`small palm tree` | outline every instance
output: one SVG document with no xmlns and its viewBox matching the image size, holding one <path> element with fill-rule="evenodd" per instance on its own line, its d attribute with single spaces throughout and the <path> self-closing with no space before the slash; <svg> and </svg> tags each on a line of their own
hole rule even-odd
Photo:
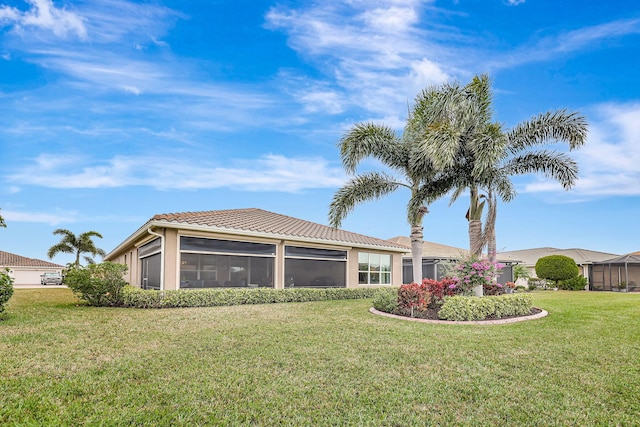
<svg viewBox="0 0 640 427">
<path fill-rule="evenodd" d="M 48 256 L 51 260 L 57 253 L 64 253 L 75 254 L 75 261 L 73 265 L 76 267 L 80 267 L 80 256 L 86 253 L 90 254 L 94 257 L 98 255 L 102 257 L 106 255 L 105 251 L 96 247 L 91 237 L 103 238 L 101 234 L 95 231 L 90 231 L 82 233 L 77 236 L 69 230 L 63 229 L 57 229 L 52 233 L 55 235 L 61 235 L 62 237 L 61 241 L 57 244 L 51 247 L 48 252 Z M 90 264 L 95 262 L 92 258 L 85 256 L 84 258 L 86 262 Z"/>
<path fill-rule="evenodd" d="M 459 172 L 457 187 L 453 194 L 452 201 L 469 189 L 470 201 L 468 212 L 470 250 L 473 256 L 481 256 L 483 247 L 489 243 L 488 253 L 494 262 L 496 257 L 495 226 L 498 198 L 506 202 L 514 199 L 516 192 L 510 177 L 531 173 L 539 173 L 556 180 L 566 189 L 572 188 L 577 178 L 577 164 L 565 154 L 549 150 L 535 150 L 538 146 L 558 142 L 566 142 L 571 150 L 583 145 L 586 139 L 587 125 L 584 116 L 562 110 L 541 114 L 505 132 L 501 124 L 492 122 L 492 95 L 488 75 L 475 76 L 470 83 L 463 87 L 457 84 L 444 85 L 429 101 L 432 105 L 424 110 L 431 114 L 416 123 L 416 132 L 422 134 L 420 146 L 424 156 L 430 159 L 438 169 L 454 168 Z M 485 204 L 489 206 L 484 230 L 482 226 L 482 217 Z M 476 289 L 476 294 L 481 294 L 482 289 Z"/>
<path fill-rule="evenodd" d="M 2 227 L 6 228 L 6 224 L 3 217 L 0 214 L 0 227 Z"/>
<path fill-rule="evenodd" d="M 411 227 L 411 241 L 413 272 L 413 280 L 417 282 L 423 278 L 422 271 L 423 217 L 428 211 L 426 205 L 445 194 L 451 187 L 453 182 L 451 176 L 435 171 L 429 161 L 423 157 L 416 159 L 416 143 L 409 128 L 400 137 L 390 127 L 369 123 L 356 124 L 346 133 L 338 144 L 344 169 L 350 174 L 354 174 L 360 162 L 367 157 L 376 159 L 395 172 L 395 176 L 382 172 L 369 172 L 354 176 L 350 181 L 336 192 L 330 205 L 329 222 L 333 227 L 339 227 L 344 219 L 357 205 L 370 200 L 378 199 L 401 188 L 407 188 L 411 195 L 406 208 L 408 221 Z"/>
</svg>

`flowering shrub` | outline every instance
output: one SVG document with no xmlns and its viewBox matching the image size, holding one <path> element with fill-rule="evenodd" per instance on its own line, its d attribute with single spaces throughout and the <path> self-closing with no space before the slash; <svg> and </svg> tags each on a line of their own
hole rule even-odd
<svg viewBox="0 0 640 427">
<path fill-rule="evenodd" d="M 505 265 L 498 263 L 493 263 L 487 260 L 479 260 L 476 258 L 472 257 L 461 261 L 458 265 L 454 267 L 454 275 L 452 278 L 456 284 L 457 288 L 461 289 L 462 294 L 469 295 L 472 293 L 472 289 L 478 286 L 493 285 L 494 280 Z"/>
<path fill-rule="evenodd" d="M 426 287 L 426 291 L 431 294 L 431 300 L 429 304 L 429 308 L 439 308 L 443 303 L 444 297 L 458 295 L 462 293 L 462 289 L 457 286 L 456 281 L 449 278 L 445 278 L 440 281 L 438 281 L 431 279 L 423 279 L 422 284 Z"/>
<path fill-rule="evenodd" d="M 489 283 L 483 285 L 483 295 L 488 296 L 492 296 L 501 295 L 505 293 L 505 288 L 502 284 L 498 283 Z"/>
<path fill-rule="evenodd" d="M 414 283 L 403 285 L 398 289 L 398 308 L 399 314 L 413 316 L 416 311 L 426 311 L 431 300 L 431 295 L 427 290 L 426 284 L 424 282 L 420 284 Z"/>
</svg>

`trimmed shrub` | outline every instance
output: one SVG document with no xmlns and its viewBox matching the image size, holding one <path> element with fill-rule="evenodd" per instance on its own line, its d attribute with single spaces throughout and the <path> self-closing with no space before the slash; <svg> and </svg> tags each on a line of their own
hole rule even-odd
<svg viewBox="0 0 640 427">
<path fill-rule="evenodd" d="M 153 290 L 144 290 L 131 286 L 125 286 L 120 294 L 123 305 L 128 307 L 143 308 L 201 307 L 226 306 L 248 304 L 261 304 L 291 302 L 304 302 L 328 300 L 360 299 L 373 297 L 380 288 L 327 288 L 323 289 L 301 288 L 276 289 L 270 288 L 250 288 L 242 289 L 234 288 L 212 289 L 188 289 L 163 291 Z M 390 288 L 395 292 L 396 288 Z"/>
<path fill-rule="evenodd" d="M 99 264 L 91 264 L 86 267 L 79 267 L 71 268 L 67 273 L 65 277 L 65 283 L 74 293 L 79 298 L 85 301 L 90 305 L 95 306 L 118 306 L 123 304 L 122 295 L 122 290 L 127 284 L 123 277 L 126 272 L 128 267 L 125 265 L 108 262 L 104 262 Z"/>
<path fill-rule="evenodd" d="M 575 262 L 572 258 L 562 255 L 550 255 L 539 259 L 536 263 L 535 267 L 536 275 L 540 278 L 554 281 L 557 285 L 559 281 L 567 280 L 577 277 L 579 274 L 579 269 Z"/>
<path fill-rule="evenodd" d="M 532 298 L 530 294 L 520 294 L 478 297 L 460 296 L 447 297 L 442 307 L 439 312 L 439 317 L 444 320 L 467 321 L 476 320 L 497 319 L 510 316 L 518 316 L 530 314 L 533 307 Z"/>
<path fill-rule="evenodd" d="M 580 276 L 558 282 L 558 289 L 575 291 L 584 290 L 588 284 L 588 280 L 584 276 L 580 275 Z"/>
<path fill-rule="evenodd" d="M 14 291 L 13 286 L 13 279 L 8 273 L 9 269 L 6 269 L 7 272 L 0 272 L 0 314 L 4 311 L 5 307 L 4 306 L 9 300 L 13 294 Z"/>
<path fill-rule="evenodd" d="M 374 296 L 373 303 L 373 307 L 377 310 L 384 312 L 393 314 L 397 312 L 398 308 L 398 290 L 395 288 L 382 288 L 377 290 Z"/>
</svg>

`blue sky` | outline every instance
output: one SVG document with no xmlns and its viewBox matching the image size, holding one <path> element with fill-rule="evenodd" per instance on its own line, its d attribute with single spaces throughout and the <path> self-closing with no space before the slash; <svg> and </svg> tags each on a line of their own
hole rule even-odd
<svg viewBox="0 0 640 427">
<path fill-rule="evenodd" d="M 621 254 L 640 250 L 640 85 L 636 82 L 640 63 L 640 5 L 630 2 L 488 0 L 480 1 L 356 0 L 315 2 L 246 0 L 137 2 L 121 0 L 0 0 L 0 209 L 8 227 L 0 230 L 0 250 L 45 260 L 47 249 L 60 239 L 51 232 L 60 227 L 78 233 L 92 229 L 105 235 L 96 243 L 108 252 L 156 213 L 257 207 L 325 224 L 332 195 L 348 179 L 341 167 L 335 143 L 355 122 L 376 121 L 402 129 L 408 106 L 423 87 L 448 81 L 468 82 L 475 73 L 490 73 L 495 91 L 495 118 L 509 127 L 538 113 L 563 108 L 580 111 L 591 125 L 587 145 L 572 154 L 580 166 L 580 181 L 569 193 L 535 175 L 517 180 L 518 198 L 499 207 L 497 230 L 498 249 L 504 251 L 544 246 L 585 248 Z M 345 229 L 382 238 L 409 234 L 405 211 L 408 193 L 401 193 L 358 207 L 343 224 Z M 431 205 L 425 220 L 425 240 L 467 248 L 466 197 L 450 206 L 446 198 Z M 374 162 L 366 162 L 362 170 L 379 168 Z M 60 255 L 53 260 L 63 264 L 71 259 Z"/>
</svg>

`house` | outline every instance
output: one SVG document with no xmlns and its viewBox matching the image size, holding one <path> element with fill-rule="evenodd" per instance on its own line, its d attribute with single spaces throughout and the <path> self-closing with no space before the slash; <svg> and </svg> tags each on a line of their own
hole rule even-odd
<svg viewBox="0 0 640 427">
<path fill-rule="evenodd" d="M 537 277 L 535 271 L 535 265 L 540 258 L 552 255 L 563 255 L 573 259 L 580 269 L 580 274 L 589 279 L 591 276 L 591 269 L 594 263 L 601 262 L 615 257 L 618 255 L 609 253 L 576 248 L 568 249 L 561 249 L 549 247 L 538 248 L 503 252 L 499 253 L 500 259 L 516 261 L 523 265 L 529 270 L 531 277 Z"/>
<path fill-rule="evenodd" d="M 423 241 L 422 250 L 422 266 L 424 278 L 439 280 L 450 274 L 448 267 L 462 258 L 469 256 L 469 250 L 427 241 Z M 498 282 L 503 283 L 513 280 L 512 267 L 514 261 L 506 260 L 501 257 L 498 261 L 504 266 L 497 278 Z M 411 251 L 403 255 L 403 283 L 409 283 L 413 282 L 413 275 Z M 405 236 L 398 236 L 387 240 L 391 242 L 410 247 L 411 243 L 410 238 Z"/>
<path fill-rule="evenodd" d="M 591 267 L 590 290 L 625 291 L 631 292 L 640 291 L 640 252 L 636 252 L 595 263 Z"/>
<path fill-rule="evenodd" d="M 38 259 L 29 258 L 0 250 L 0 268 L 3 272 L 7 267 L 9 270 L 9 274 L 14 280 L 14 285 L 33 285 L 40 284 L 40 276 L 48 272 L 61 273 L 64 267 L 54 263 Z"/>
<path fill-rule="evenodd" d="M 402 254 L 409 250 L 406 246 L 255 208 L 161 214 L 154 216 L 106 256 L 104 260 L 126 264 L 129 268 L 126 279 L 130 284 L 146 289 L 170 290 L 175 289 L 237 287 L 271 287 L 275 288 L 296 287 L 354 287 L 376 285 L 400 285 L 402 281 Z"/>
</svg>

